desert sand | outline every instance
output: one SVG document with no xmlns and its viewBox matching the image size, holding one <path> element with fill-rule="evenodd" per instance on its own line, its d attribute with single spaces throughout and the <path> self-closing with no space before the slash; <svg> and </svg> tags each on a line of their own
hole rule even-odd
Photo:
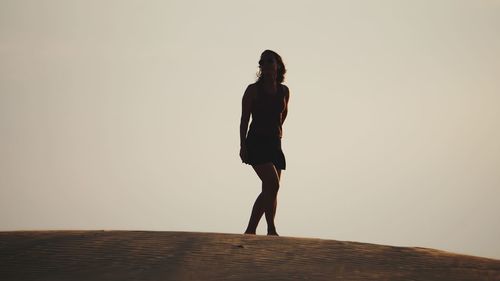
<svg viewBox="0 0 500 281">
<path fill-rule="evenodd" d="M 500 280 L 500 260 L 457 254 L 428 248 L 388 246 L 364 243 L 321 239 L 232 234 L 189 232 L 99 230 L 95 231 L 16 231 L 0 232 L 0 280 L 12 280 L 160 280 L 427 280 Z"/>
</svg>

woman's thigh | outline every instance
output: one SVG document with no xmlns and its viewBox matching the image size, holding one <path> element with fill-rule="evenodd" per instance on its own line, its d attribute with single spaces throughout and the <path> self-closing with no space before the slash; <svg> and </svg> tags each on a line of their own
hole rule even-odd
<svg viewBox="0 0 500 281">
<path fill-rule="evenodd" d="M 279 184 L 280 174 L 281 170 L 276 168 L 272 162 L 261 164 L 252 166 L 259 177 L 263 183 L 273 184 L 274 185 L 278 188 L 279 188 Z"/>
</svg>

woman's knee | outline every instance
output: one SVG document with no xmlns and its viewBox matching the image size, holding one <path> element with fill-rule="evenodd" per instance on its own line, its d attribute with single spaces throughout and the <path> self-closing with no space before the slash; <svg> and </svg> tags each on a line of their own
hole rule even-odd
<svg viewBox="0 0 500 281">
<path fill-rule="evenodd" d="M 262 182 L 263 193 L 264 192 L 271 192 L 275 193 L 278 191 L 279 187 L 279 175 L 273 163 L 267 163 L 259 165 L 253 166 L 255 170 Z"/>
</svg>

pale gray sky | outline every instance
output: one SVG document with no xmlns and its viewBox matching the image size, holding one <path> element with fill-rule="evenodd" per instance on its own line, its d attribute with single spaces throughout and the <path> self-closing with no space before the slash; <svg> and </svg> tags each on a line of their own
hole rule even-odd
<svg viewBox="0 0 500 281">
<path fill-rule="evenodd" d="M 282 55 L 288 70 L 285 81 L 291 91 L 288 117 L 285 123 L 282 143 L 287 162 L 278 199 L 277 226 L 281 236 L 310 237 L 403 246 L 420 246 L 500 259 L 500 106 L 500 1 L 387 1 L 78 1 L 0 1 L 0 230 L 75 229 L 110 229 L 220 232 L 243 233 L 254 201 L 260 190 L 260 182 L 252 168 L 239 160 L 239 123 L 242 95 L 247 85 L 254 82 L 260 52 L 269 48 Z M 266 225 L 263 218 L 257 232 L 264 234 Z"/>
</svg>

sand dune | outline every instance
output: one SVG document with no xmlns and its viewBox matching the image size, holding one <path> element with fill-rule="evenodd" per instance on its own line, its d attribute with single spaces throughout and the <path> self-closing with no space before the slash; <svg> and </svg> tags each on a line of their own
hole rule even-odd
<svg viewBox="0 0 500 281">
<path fill-rule="evenodd" d="M 157 280 L 427 280 L 500 280 L 500 260 L 456 254 L 432 249 L 387 246 L 363 243 L 317 239 L 210 233 L 143 231 L 14 231 L 0 233 L 0 280 Z"/>
</svg>

